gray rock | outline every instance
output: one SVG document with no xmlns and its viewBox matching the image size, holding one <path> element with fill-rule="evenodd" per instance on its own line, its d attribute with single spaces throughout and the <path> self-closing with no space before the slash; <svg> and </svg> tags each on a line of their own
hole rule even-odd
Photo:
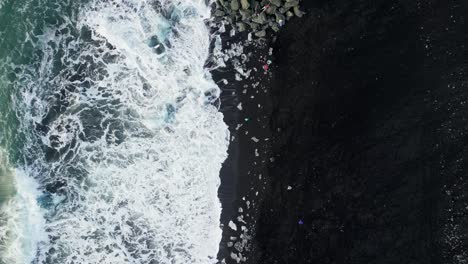
<svg viewBox="0 0 468 264">
<path fill-rule="evenodd" d="M 288 8 L 288 9 L 292 7 L 298 6 L 299 5 L 299 1 L 297 0 L 290 0 L 292 1 L 288 1 L 284 4 L 284 8 Z"/>
<path fill-rule="evenodd" d="M 285 16 L 279 12 L 275 12 L 276 22 L 281 25 L 283 25 L 285 21 Z"/>
<path fill-rule="evenodd" d="M 236 24 L 239 32 L 243 32 L 247 29 L 247 25 L 245 23 L 239 22 Z"/>
<path fill-rule="evenodd" d="M 238 0 L 231 0 L 230 7 L 231 5 L 231 10 L 234 11 L 240 10 L 239 9 L 240 6 Z"/>
<path fill-rule="evenodd" d="M 252 15 L 252 11 L 250 10 L 240 10 L 239 12 L 242 18 L 242 20 L 244 20 L 245 21 L 250 19 Z"/>
<path fill-rule="evenodd" d="M 283 14 L 287 12 L 289 9 L 288 9 L 284 7 L 280 7 L 279 10 L 279 12 Z"/>
<path fill-rule="evenodd" d="M 223 0 L 218 0 L 219 5 L 226 8 L 227 7 L 225 1 Z"/>
<path fill-rule="evenodd" d="M 267 21 L 265 13 L 261 12 L 263 13 L 260 13 L 252 18 L 252 22 L 254 22 L 260 24 L 265 24 Z"/>
<path fill-rule="evenodd" d="M 269 6 L 265 11 L 265 13 L 270 14 L 274 14 L 276 11 L 277 7 L 273 5 L 269 5 Z"/>
<path fill-rule="evenodd" d="M 278 32 L 280 29 L 278 25 L 279 24 L 274 23 L 271 27 L 271 28 L 274 32 Z"/>
<path fill-rule="evenodd" d="M 241 0 L 241 3 L 242 9 L 247 10 L 245 9 L 249 9 L 250 5 L 249 0 Z"/>
<path fill-rule="evenodd" d="M 275 21 L 271 18 L 268 19 L 268 23 L 267 27 L 271 27 L 274 23 L 275 25 Z"/>
<path fill-rule="evenodd" d="M 265 37 L 266 35 L 266 31 L 264 30 L 259 31 L 255 32 L 255 36 L 260 37 Z"/>
<path fill-rule="evenodd" d="M 269 2 L 275 6 L 280 7 L 281 5 L 281 0 L 269 0 L 271 1 Z"/>
<path fill-rule="evenodd" d="M 302 17 L 305 13 L 299 9 L 299 6 L 295 6 L 293 9 L 294 13 L 297 17 Z"/>
<path fill-rule="evenodd" d="M 249 23 L 249 26 L 254 30 L 258 29 L 259 25 L 260 24 L 254 23 Z"/>
<path fill-rule="evenodd" d="M 225 15 L 225 12 L 221 10 L 217 9 L 214 13 L 214 16 L 221 17 Z"/>
<path fill-rule="evenodd" d="M 290 11 L 287 11 L 286 14 L 287 19 L 289 19 L 295 15 Z"/>
</svg>

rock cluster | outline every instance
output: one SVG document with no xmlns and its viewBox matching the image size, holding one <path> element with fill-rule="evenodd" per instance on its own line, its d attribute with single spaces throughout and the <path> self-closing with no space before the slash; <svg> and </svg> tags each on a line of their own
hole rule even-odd
<svg viewBox="0 0 468 264">
<path fill-rule="evenodd" d="M 268 29 L 270 29 L 276 32 L 284 25 L 286 21 L 295 16 L 302 17 L 304 13 L 299 6 L 301 0 L 216 0 L 216 7 L 214 10 L 214 16 L 223 19 L 237 29 L 237 31 L 241 32 L 251 29 L 257 37 L 265 37 Z"/>
</svg>

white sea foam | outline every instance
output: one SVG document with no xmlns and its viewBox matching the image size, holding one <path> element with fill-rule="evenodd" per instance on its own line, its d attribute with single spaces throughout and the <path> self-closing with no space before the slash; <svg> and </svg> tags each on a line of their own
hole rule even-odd
<svg viewBox="0 0 468 264">
<path fill-rule="evenodd" d="M 28 167 L 30 174 L 44 186 L 54 186 L 49 201 L 43 206 L 47 208 L 45 229 L 51 240 L 39 247 L 37 263 L 215 263 L 221 236 L 219 221 L 221 207 L 217 194 L 221 164 L 226 157 L 229 134 L 221 113 L 210 102 L 219 97 L 219 89 L 204 66 L 209 46 L 209 32 L 203 21 L 209 17 L 209 9 L 202 0 L 170 1 L 118 0 L 105 2 L 95 1 L 82 9 L 76 22 L 68 21 L 58 28 L 48 28 L 38 39 L 37 46 L 42 50 L 41 65 L 37 71 L 22 79 L 22 95 L 17 104 L 22 121 L 23 131 L 38 124 L 48 128 L 25 137 L 28 146 L 25 152 L 32 161 Z M 157 50 L 154 35 L 165 50 Z M 63 65 L 59 68 L 51 67 L 59 62 Z"/>
<path fill-rule="evenodd" d="M 0 263 L 17 264 L 31 263 L 34 260 L 36 253 L 39 249 L 40 243 L 46 240 L 47 236 L 44 230 L 45 226 L 45 220 L 43 216 L 43 211 L 38 204 L 37 201 L 41 194 L 38 183 L 29 177 L 21 170 L 16 170 L 13 174 L 14 184 L 16 191 L 13 197 L 4 203 L 0 208 L 0 241 Z M 4 177 L 9 175 L 0 175 Z"/>
</svg>

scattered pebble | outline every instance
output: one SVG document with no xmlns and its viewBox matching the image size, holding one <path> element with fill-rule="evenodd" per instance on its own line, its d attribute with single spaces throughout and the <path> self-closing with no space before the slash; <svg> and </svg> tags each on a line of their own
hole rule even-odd
<svg viewBox="0 0 468 264">
<path fill-rule="evenodd" d="M 228 225 L 232 230 L 237 231 L 237 227 L 235 223 L 231 220 Z"/>
</svg>

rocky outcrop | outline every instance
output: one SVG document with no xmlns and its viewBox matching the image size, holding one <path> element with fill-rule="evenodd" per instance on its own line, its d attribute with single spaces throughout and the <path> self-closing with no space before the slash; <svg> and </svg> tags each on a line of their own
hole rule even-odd
<svg viewBox="0 0 468 264">
<path fill-rule="evenodd" d="M 260 1 L 256 0 L 217 0 L 215 8 L 213 10 L 213 14 L 218 21 L 222 20 L 231 25 L 239 32 L 243 32 L 247 30 L 253 31 L 254 35 L 260 38 L 262 38 L 266 36 L 268 30 L 278 32 L 285 22 L 295 16 L 301 17 L 305 14 L 300 8 L 300 0 L 264 0 Z"/>
</svg>

